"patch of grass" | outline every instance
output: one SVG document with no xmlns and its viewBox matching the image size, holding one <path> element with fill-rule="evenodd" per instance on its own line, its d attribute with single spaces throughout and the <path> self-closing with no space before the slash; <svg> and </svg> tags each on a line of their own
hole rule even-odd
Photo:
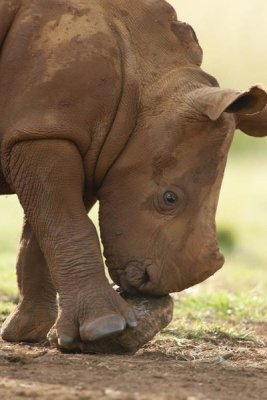
<svg viewBox="0 0 267 400">
<path fill-rule="evenodd" d="M 209 342 L 217 345 L 224 344 L 234 345 L 243 342 L 247 342 L 256 343 L 258 340 L 249 329 L 244 328 L 244 323 L 255 323 L 267 320 L 267 304 L 266 297 L 263 297 L 261 293 L 252 292 L 240 293 L 231 293 L 225 292 L 215 292 L 207 294 L 202 293 L 184 293 L 179 296 L 175 303 L 174 314 L 174 318 L 169 327 L 161 332 L 165 339 L 175 339 L 178 345 L 182 340 L 191 341 L 200 341 Z"/>
<path fill-rule="evenodd" d="M 250 323 L 251 324 L 267 320 L 267 301 L 261 294 L 253 292 L 241 293 L 235 294 L 227 292 L 213 292 L 208 295 L 203 293 L 184 293 L 179 296 L 175 303 L 174 312 L 174 318 L 170 326 L 161 332 L 161 335 L 165 340 L 174 339 L 177 345 L 188 344 L 188 340 L 195 342 L 200 341 L 212 343 L 216 345 L 235 345 L 244 342 L 258 343 L 258 340 L 249 329 L 244 328 L 244 324 Z"/>
<path fill-rule="evenodd" d="M 214 292 L 207 295 L 203 293 L 197 294 L 181 294 L 180 299 L 175 304 L 174 316 L 179 319 L 202 320 L 208 321 L 213 320 L 233 321 L 235 322 L 244 321 L 255 322 L 267 320 L 267 301 L 266 297 L 263 293 L 251 292 L 240 292 L 235 294 L 224 291 L 225 292 Z"/>
<path fill-rule="evenodd" d="M 201 341 L 210 342 L 217 345 L 222 344 L 237 344 L 241 342 L 256 342 L 257 340 L 250 331 L 245 329 L 239 328 L 230 327 L 224 324 L 220 325 L 212 323 L 203 322 L 197 321 L 179 320 L 175 319 L 168 329 L 163 330 L 161 334 L 167 339 L 171 339 L 175 338 L 178 345 L 185 340 Z"/>
</svg>

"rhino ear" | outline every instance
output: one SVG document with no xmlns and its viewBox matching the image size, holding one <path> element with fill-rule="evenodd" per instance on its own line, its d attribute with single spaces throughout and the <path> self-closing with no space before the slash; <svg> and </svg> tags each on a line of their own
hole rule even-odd
<svg viewBox="0 0 267 400">
<path fill-rule="evenodd" d="M 239 115 L 237 119 L 237 128 L 239 129 L 245 133 L 251 136 L 258 137 L 262 137 L 267 136 L 267 107 L 265 107 L 262 111 L 256 114 L 252 115 Z"/>
<path fill-rule="evenodd" d="M 246 92 L 242 92 L 229 89 L 222 89 L 218 87 L 206 87 L 198 89 L 191 93 L 194 107 L 203 114 L 207 116 L 212 120 L 216 120 L 221 116 L 223 112 L 232 113 L 238 115 L 249 115 L 258 113 L 264 108 L 267 103 L 267 92 L 259 86 L 255 86 Z"/>
</svg>

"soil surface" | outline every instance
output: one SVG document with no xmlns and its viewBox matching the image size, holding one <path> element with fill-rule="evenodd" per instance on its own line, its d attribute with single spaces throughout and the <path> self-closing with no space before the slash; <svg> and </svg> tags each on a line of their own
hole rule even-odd
<svg viewBox="0 0 267 400">
<path fill-rule="evenodd" d="M 258 324 L 251 326 L 247 326 L 256 336 L 256 341 L 242 341 L 234 343 L 227 340 L 216 341 L 211 338 L 207 340 L 165 340 L 163 336 L 158 337 L 133 356 L 94 355 L 74 354 L 61 354 L 58 350 L 42 345 L 11 344 L 0 341 L 0 400 L 43 399 L 71 400 L 75 399 L 110 400 L 155 400 L 215 400 L 227 399 L 244 400 L 248 399 L 263 400 L 267 399 L 267 324 Z"/>
</svg>

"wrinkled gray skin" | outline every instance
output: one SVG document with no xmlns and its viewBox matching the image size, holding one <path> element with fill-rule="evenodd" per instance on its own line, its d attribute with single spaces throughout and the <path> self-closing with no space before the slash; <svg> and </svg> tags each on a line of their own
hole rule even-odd
<svg viewBox="0 0 267 400">
<path fill-rule="evenodd" d="M 206 279 L 222 266 L 223 258 L 218 250 L 215 225 L 215 214 L 228 151 L 236 127 L 253 136 L 267 135 L 266 91 L 257 86 L 246 92 L 220 89 L 216 80 L 201 69 L 202 52 L 192 28 L 178 21 L 174 10 L 162 0 L 0 0 L 0 37 L 1 47 L 0 70 L 0 145 L 1 149 L 0 194 L 16 193 L 25 211 L 25 220 L 17 266 L 21 302 L 2 327 L 2 338 L 11 341 L 38 341 L 44 338 L 54 322 L 59 346 L 68 350 L 77 339 L 87 342 L 119 333 L 128 326 L 136 327 L 136 319 L 130 306 L 109 285 L 105 275 L 96 230 L 86 213 L 98 199 L 100 203 L 100 227 L 108 267 L 113 280 L 127 291 L 160 295 L 182 290 Z M 56 302 L 56 293 L 59 293 L 59 311 Z"/>
</svg>

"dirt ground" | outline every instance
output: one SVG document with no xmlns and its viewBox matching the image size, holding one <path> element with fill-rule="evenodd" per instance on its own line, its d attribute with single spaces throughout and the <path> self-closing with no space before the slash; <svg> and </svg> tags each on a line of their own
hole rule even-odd
<svg viewBox="0 0 267 400">
<path fill-rule="evenodd" d="M 16 400 L 25 398 L 46 400 L 51 399 L 63 400 L 81 399 L 104 400 L 108 399 L 121 400 L 150 400 L 154 399 L 165 400 L 215 400 L 248 399 L 263 400 L 267 399 L 267 324 L 260 324 L 247 327 L 256 335 L 257 340 L 253 342 L 242 341 L 235 343 L 222 340 L 219 344 L 211 339 L 207 341 L 179 340 L 167 340 L 158 337 L 134 356 L 124 356 L 68 354 L 63 354 L 44 345 L 13 345 L 0 341 L 0 400 Z"/>
</svg>

